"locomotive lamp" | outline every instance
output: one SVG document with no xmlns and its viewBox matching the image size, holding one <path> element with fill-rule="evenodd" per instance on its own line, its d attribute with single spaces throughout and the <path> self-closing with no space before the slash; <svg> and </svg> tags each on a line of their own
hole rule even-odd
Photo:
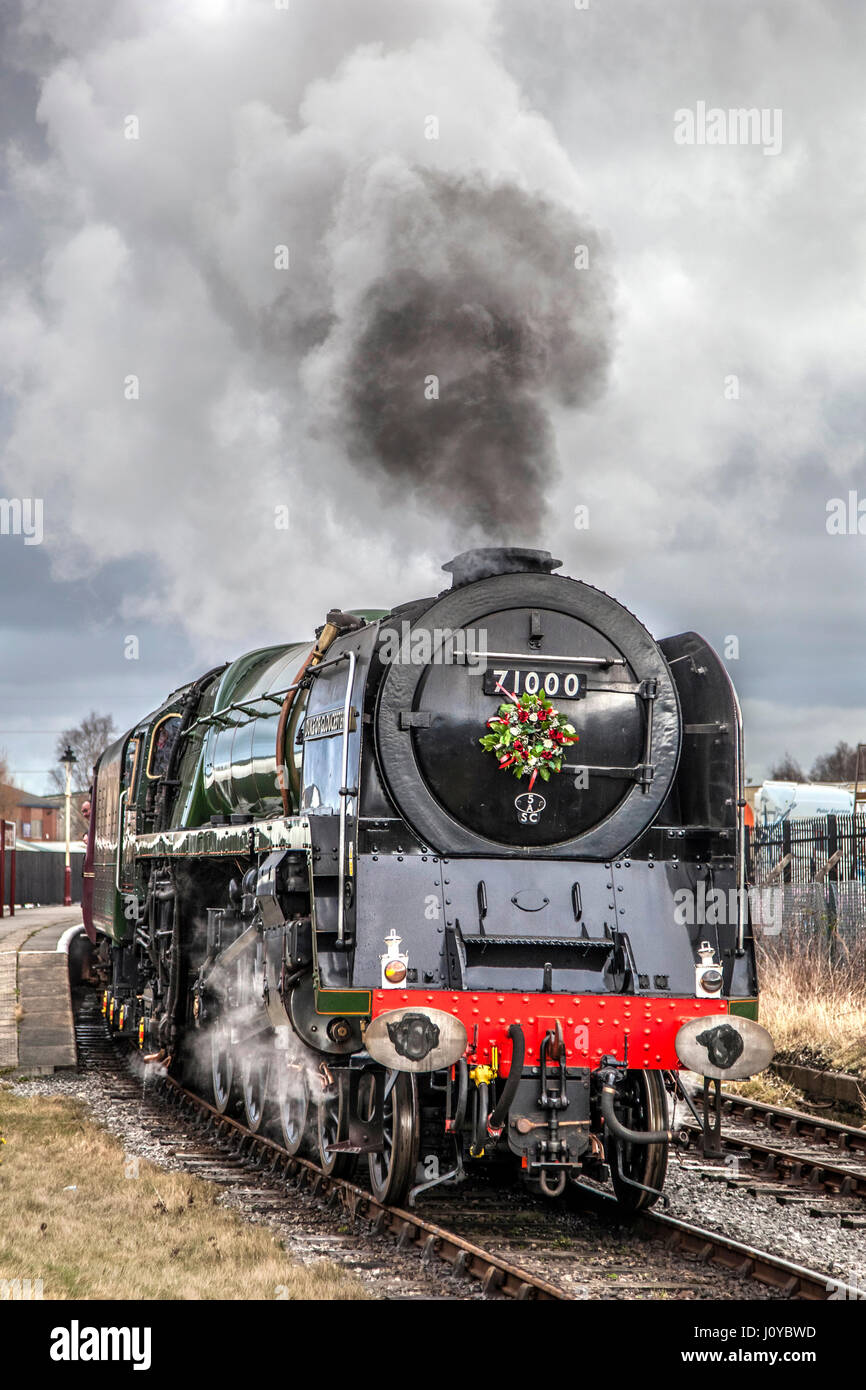
<svg viewBox="0 0 866 1390">
<path fill-rule="evenodd" d="M 380 957 L 382 968 L 382 988 L 396 988 L 403 984 L 407 976 L 408 964 L 408 954 L 400 952 L 401 939 L 393 928 L 385 939 L 386 953 Z"/>
<path fill-rule="evenodd" d="M 696 994 L 707 996 L 720 993 L 723 982 L 723 978 L 721 970 L 714 960 L 714 951 L 709 942 L 703 941 L 698 950 L 699 962 L 696 966 Z"/>
<path fill-rule="evenodd" d="M 64 906 L 71 906 L 71 873 L 70 850 L 70 816 L 72 767 L 78 760 L 71 746 L 68 744 L 60 760 L 65 769 L 65 860 L 64 883 Z"/>
</svg>

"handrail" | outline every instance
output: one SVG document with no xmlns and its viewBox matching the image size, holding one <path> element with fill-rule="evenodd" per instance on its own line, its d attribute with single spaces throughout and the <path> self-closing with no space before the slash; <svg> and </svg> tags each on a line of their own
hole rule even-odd
<svg viewBox="0 0 866 1390">
<path fill-rule="evenodd" d="M 505 659 L 549 665 L 555 664 L 584 665 L 606 667 L 627 664 L 624 657 L 596 657 L 567 655 L 554 655 L 526 652 L 467 651 L 466 657 L 492 659 Z"/>
<path fill-rule="evenodd" d="M 120 794 L 118 800 L 118 839 L 116 855 L 116 862 L 115 883 L 117 893 L 122 896 L 124 891 L 120 886 L 121 857 L 123 849 L 123 835 L 125 826 L 123 813 L 124 805 L 124 798 L 128 797 L 128 789 L 124 789 Z"/>
<path fill-rule="evenodd" d="M 209 714 L 201 716 L 191 724 L 183 731 L 181 736 L 187 736 L 201 725 L 221 724 L 226 728 L 240 728 L 253 721 L 252 719 L 235 721 L 226 719 L 225 715 L 234 711 L 243 711 L 266 700 L 281 705 L 286 695 L 297 689 L 300 681 L 280 691 L 267 692 L 240 702 L 235 702 Z"/>
<path fill-rule="evenodd" d="M 356 660 L 355 652 L 351 649 L 347 654 L 343 654 L 335 660 L 341 660 L 348 656 L 349 666 L 347 677 L 343 716 L 343 735 L 341 755 L 341 766 L 339 848 L 338 901 L 337 946 L 342 946 L 345 934 L 345 851 L 347 806 L 349 795 L 357 795 L 357 788 L 350 789 L 347 784 L 348 768 L 348 748 L 349 730 Z M 322 670 L 321 665 L 313 669 Z"/>
<path fill-rule="evenodd" d="M 737 780 L 735 801 L 736 821 L 737 886 L 737 939 L 736 951 L 738 956 L 744 955 L 746 877 L 745 854 L 746 835 L 745 830 L 745 777 L 743 724 L 741 708 L 735 688 L 731 681 L 731 688 L 736 716 L 736 737 L 737 741 L 736 756 L 736 776 Z"/>
<path fill-rule="evenodd" d="M 243 701 L 236 702 L 202 716 L 191 724 L 180 736 L 186 736 L 201 725 L 222 724 L 225 728 L 235 729 L 244 727 L 254 721 L 250 719 L 234 721 L 225 719 L 225 715 L 232 712 L 243 711 L 265 700 L 282 705 L 286 696 L 295 691 L 308 679 L 320 673 L 330 662 L 324 661 L 313 666 L 309 666 L 305 669 L 303 677 L 291 685 L 281 690 L 263 693 Z M 332 660 L 344 659 L 339 657 Z"/>
</svg>

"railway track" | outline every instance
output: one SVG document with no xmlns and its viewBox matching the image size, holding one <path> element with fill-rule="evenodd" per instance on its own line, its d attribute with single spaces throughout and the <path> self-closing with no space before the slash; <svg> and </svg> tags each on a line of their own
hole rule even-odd
<svg viewBox="0 0 866 1390">
<path fill-rule="evenodd" d="M 138 1103 L 149 1122 L 166 1130 L 166 1116 L 171 1116 L 180 1146 L 176 1152 L 202 1176 L 234 1181 L 240 1176 L 254 1175 L 264 1208 L 291 1196 L 343 1212 L 352 1222 L 364 1224 L 374 1236 L 391 1236 L 401 1251 L 416 1251 L 425 1265 L 443 1261 L 450 1274 L 475 1281 L 481 1295 L 527 1301 L 559 1301 L 596 1295 L 582 1283 L 553 1282 L 549 1269 L 526 1267 L 576 1259 L 567 1250 L 546 1248 L 530 1253 L 521 1248 L 530 1233 L 549 1246 L 551 1220 L 562 1208 L 554 1209 L 520 1189 L 511 1208 L 500 1193 L 461 1191 L 457 1198 L 425 1204 L 425 1213 L 384 1205 L 358 1184 L 323 1173 L 313 1161 L 292 1155 L 267 1136 L 250 1132 L 240 1121 L 218 1110 L 169 1075 L 135 1077 L 128 1066 L 129 1054 L 112 1039 L 97 1007 L 81 1008 L 76 1025 L 80 1067 L 108 1075 L 108 1099 Z M 838 1287 L 826 1276 L 655 1209 L 626 1221 L 615 1200 L 587 1184 L 574 1195 L 603 1228 L 627 1229 L 664 1248 L 665 1256 L 683 1266 L 654 1280 L 618 1285 L 635 1296 L 671 1291 L 692 1291 L 696 1297 L 719 1297 L 717 1275 L 759 1283 L 773 1297 L 823 1301 Z M 477 1230 L 494 1237 L 483 1244 L 469 1236 Z M 604 1270 L 601 1279 L 619 1278 Z"/>
<path fill-rule="evenodd" d="M 779 1183 L 779 1190 L 805 1189 L 816 1195 L 820 1193 L 856 1199 L 866 1198 L 866 1130 L 766 1103 L 753 1101 L 729 1092 L 723 1092 L 722 1115 L 732 1126 L 722 1132 L 721 1143 L 726 1154 L 737 1158 L 736 1173 L 727 1177 L 730 1183 L 747 1183 L 750 1175 L 761 1178 L 765 1184 Z M 698 1146 L 702 1129 L 688 1121 L 682 1127 Z M 783 1142 L 772 1143 L 754 1133 L 764 1130 Z M 701 1093 L 691 1093 L 693 1102 L 700 1108 L 702 1099 Z M 745 1165 L 745 1174 L 740 1173 L 740 1165 Z"/>
<path fill-rule="evenodd" d="M 593 1186 L 578 1184 L 570 1205 L 586 1202 L 586 1211 L 608 1231 L 612 1243 L 625 1228 L 677 1258 L 679 1277 L 658 1279 L 651 1273 L 649 1283 L 638 1278 L 628 1286 L 631 1296 L 643 1295 L 654 1289 L 688 1289 L 697 1297 L 726 1297 L 726 1290 L 718 1284 L 719 1277 L 731 1276 L 739 1283 L 753 1282 L 781 1298 L 824 1302 L 838 1286 L 824 1274 L 701 1226 L 653 1208 L 634 1217 L 625 1217 L 615 1199 Z M 460 1211 L 456 1202 L 440 1219 L 470 1223 L 476 1217 L 471 1208 Z M 551 1208 L 535 1199 L 535 1209 L 529 1219 L 547 1225 L 555 1218 Z M 593 1297 L 591 1271 L 580 1275 L 585 1290 L 578 1296 Z M 549 1261 L 552 1253 L 566 1259 L 566 1252 L 545 1250 L 540 1257 Z M 602 1282 L 611 1277 L 605 1266 L 601 1276 Z M 652 1264 L 649 1250 L 642 1257 L 647 1264 Z M 521 1223 L 523 1237 L 531 1227 Z M 521 1193 L 521 1200 L 528 1205 L 527 1193 Z M 698 1278 L 694 1272 L 696 1265 L 702 1273 Z"/>
<path fill-rule="evenodd" d="M 862 1167 L 848 1167 L 826 1161 L 819 1157 L 767 1144 L 748 1135 L 722 1133 L 722 1145 L 726 1153 L 737 1158 L 737 1176 L 727 1176 L 730 1183 L 748 1182 L 748 1174 L 759 1176 L 767 1183 L 777 1182 L 780 1188 L 808 1188 L 815 1194 L 822 1192 L 835 1196 L 858 1198 L 866 1198 L 866 1170 Z M 686 1124 L 681 1127 L 698 1143 L 702 1132 L 695 1124 Z M 740 1165 L 748 1170 L 744 1176 L 739 1174 Z"/>
<path fill-rule="evenodd" d="M 158 1082 L 167 1100 L 180 1110 L 201 1120 L 204 1132 L 236 1157 L 285 1185 L 289 1190 L 323 1200 L 326 1205 L 340 1205 L 352 1219 L 365 1221 L 377 1235 L 389 1233 L 395 1237 L 399 1248 L 417 1247 L 426 1261 L 438 1258 L 449 1263 L 457 1274 L 480 1279 L 483 1292 L 521 1299 L 561 1299 L 567 1296 L 555 1286 L 407 1210 L 382 1204 L 366 1190 L 347 1180 L 326 1175 L 312 1161 L 290 1154 L 267 1136 L 253 1134 L 238 1121 L 218 1112 L 214 1107 L 166 1075 Z"/>
<path fill-rule="evenodd" d="M 751 1246 L 724 1236 L 717 1232 L 708 1232 L 664 1213 L 652 1210 L 638 1219 L 652 1237 L 663 1241 L 675 1249 L 692 1254 L 701 1261 L 707 1261 L 777 1290 L 786 1297 L 814 1301 L 825 1301 L 836 1288 L 826 1275 L 760 1251 Z"/>
<path fill-rule="evenodd" d="M 158 1101 L 163 1120 L 167 1108 L 195 1138 L 197 1149 L 184 1151 L 188 1162 L 191 1158 L 201 1176 L 235 1176 L 244 1171 L 255 1174 L 285 1199 L 286 1193 L 341 1208 L 352 1220 L 365 1223 L 375 1235 L 392 1235 L 401 1250 L 416 1248 L 424 1262 L 444 1261 L 456 1275 L 479 1281 L 482 1293 L 521 1300 L 563 1300 L 569 1295 L 539 1275 L 533 1274 L 412 1212 L 382 1204 L 370 1192 L 347 1180 L 324 1174 L 314 1162 L 291 1154 L 267 1136 L 255 1134 L 231 1116 L 219 1113 L 213 1106 L 166 1074 L 147 1080 L 146 1093 L 149 1104 Z M 143 1095 L 143 1081 L 132 1076 L 125 1064 L 128 1056 L 112 1038 L 98 1010 L 84 1008 L 75 1027 L 81 1067 L 110 1074 L 109 1098 L 137 1102 Z"/>
<path fill-rule="evenodd" d="M 788 1139 L 799 1139 L 832 1147 L 849 1154 L 862 1154 L 866 1160 L 866 1129 L 860 1128 L 791 1109 L 753 1100 L 729 1091 L 722 1091 L 722 1115 L 737 1124 L 752 1125 L 783 1134 Z M 693 1102 L 700 1108 L 702 1099 L 702 1091 L 690 1091 Z"/>
</svg>

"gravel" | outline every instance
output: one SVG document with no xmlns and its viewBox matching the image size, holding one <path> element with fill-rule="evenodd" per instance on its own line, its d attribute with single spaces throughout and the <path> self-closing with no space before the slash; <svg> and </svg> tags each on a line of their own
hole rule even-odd
<svg viewBox="0 0 866 1390">
<path fill-rule="evenodd" d="M 732 1238 L 828 1275 L 830 1279 L 866 1289 L 866 1230 L 846 1230 L 841 1224 L 843 1214 L 856 1213 L 866 1218 L 866 1202 L 856 1197 L 831 1196 L 823 1192 L 810 1196 L 779 1182 L 780 1192 L 790 1191 L 801 1200 L 782 1205 L 771 1192 L 750 1196 L 747 1186 L 760 1186 L 768 1181 L 744 1167 L 749 1182 L 741 1186 L 732 1186 L 733 1168 L 730 1159 L 716 1162 L 703 1160 L 697 1151 L 677 1152 L 671 1156 L 665 1190 L 669 1205 L 659 1208 L 672 1216 L 693 1221 Z M 793 1147 L 784 1138 L 765 1129 L 723 1124 L 723 1133 L 732 1137 L 752 1137 L 781 1148 Z M 816 1145 L 807 1151 L 836 1163 L 837 1151 Z M 690 1117 L 684 1107 L 677 1109 L 677 1123 Z M 726 1175 L 727 1179 L 705 1176 L 706 1169 Z M 827 1214 L 815 1218 L 809 1214 L 814 1207 Z"/>
<path fill-rule="evenodd" d="M 581 1298 L 746 1298 L 779 1296 L 756 1285 L 701 1266 L 640 1238 L 625 1228 L 603 1229 L 592 1217 L 546 1206 L 534 1213 L 520 1188 L 495 1193 L 495 1211 L 487 1188 L 465 1184 L 451 1214 L 446 1192 L 424 1204 L 423 1215 L 541 1275 Z M 729 1186 L 730 1163 L 707 1164 L 696 1152 L 675 1152 L 669 1164 L 663 1211 L 826 1274 L 829 1279 L 866 1289 L 866 1231 L 842 1228 L 842 1213 L 866 1211 L 866 1204 L 852 1197 L 817 1196 L 782 1206 L 771 1193 L 752 1197 L 744 1186 Z M 453 1278 L 445 1265 L 423 1265 L 416 1253 L 399 1251 L 390 1237 L 375 1237 L 363 1223 L 354 1226 L 343 1212 L 323 1209 L 315 1200 L 292 1195 L 275 1200 L 277 1189 L 258 1175 L 242 1169 L 213 1175 L 224 1189 L 220 1201 L 246 1218 L 276 1230 L 292 1258 L 307 1264 L 327 1257 L 353 1270 L 374 1298 L 478 1298 L 480 1291 L 477 1281 Z M 127 1078 L 94 1070 L 17 1082 L 13 1089 L 17 1095 L 64 1095 L 84 1103 L 94 1120 L 122 1140 L 126 1153 L 176 1171 L 201 1172 L 201 1156 L 184 1158 L 184 1148 L 199 1154 L 206 1143 L 170 1109 L 142 1101 Z M 830 1215 L 810 1217 L 813 1206 Z M 724 1178 L 706 1176 L 707 1168 Z M 750 1186 L 763 1180 L 750 1176 Z"/>
</svg>

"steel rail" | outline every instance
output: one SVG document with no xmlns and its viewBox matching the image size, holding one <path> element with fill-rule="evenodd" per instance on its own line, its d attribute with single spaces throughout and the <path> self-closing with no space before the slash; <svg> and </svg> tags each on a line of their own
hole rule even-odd
<svg viewBox="0 0 866 1390">
<path fill-rule="evenodd" d="M 717 1264 L 741 1276 L 777 1289 L 790 1299 L 824 1301 L 834 1298 L 855 1300 L 863 1298 L 863 1292 L 821 1273 L 730 1238 L 717 1231 L 668 1215 L 653 1208 L 639 1213 L 633 1218 L 636 1228 L 651 1239 L 664 1242 L 671 1248 L 696 1256 L 700 1261 Z M 596 1201 L 600 1213 L 614 1222 L 622 1222 L 623 1214 L 615 1198 L 578 1182 L 578 1187 Z"/>
<path fill-rule="evenodd" d="M 567 1293 L 537 1276 L 463 1239 L 455 1233 L 426 1221 L 414 1212 L 382 1203 L 370 1193 L 349 1181 L 326 1174 L 310 1160 L 291 1155 L 277 1143 L 265 1136 L 254 1134 L 240 1122 L 224 1114 L 169 1076 L 162 1076 L 159 1084 L 180 1106 L 208 1117 L 208 1126 L 217 1136 L 234 1140 L 239 1157 L 251 1158 L 257 1153 L 259 1167 L 273 1174 L 279 1172 L 300 1191 L 306 1188 L 311 1196 L 323 1197 L 328 1205 L 340 1204 L 349 1215 L 367 1222 L 376 1234 L 390 1233 L 397 1238 L 399 1248 L 420 1247 L 425 1262 L 437 1258 L 451 1265 L 455 1273 L 480 1279 L 484 1294 L 496 1294 L 521 1300 L 569 1300 Z"/>
<path fill-rule="evenodd" d="M 742 1154 L 745 1150 L 750 1162 L 765 1175 L 777 1175 L 786 1182 L 814 1188 L 824 1187 L 836 1195 L 866 1198 L 866 1172 L 849 1169 L 816 1157 L 791 1152 L 736 1133 L 722 1133 L 722 1144 L 727 1153 Z M 702 1133 L 701 1127 L 688 1123 L 680 1127 L 698 1141 Z"/>
<path fill-rule="evenodd" d="M 762 1123 L 770 1130 L 782 1130 L 787 1138 L 798 1136 L 849 1152 L 866 1154 L 866 1130 L 795 1110 L 758 1101 L 722 1090 L 722 1113 L 742 1123 Z M 702 1102 L 702 1091 L 690 1091 L 691 1098 L 700 1109 Z"/>
<path fill-rule="evenodd" d="M 832 1295 L 855 1299 L 863 1294 L 827 1275 L 762 1251 L 721 1234 L 651 1209 L 640 1216 L 640 1224 L 654 1238 L 662 1239 L 675 1248 L 687 1251 L 771 1287 L 779 1289 L 787 1298 L 814 1301 L 827 1301 Z"/>
</svg>

